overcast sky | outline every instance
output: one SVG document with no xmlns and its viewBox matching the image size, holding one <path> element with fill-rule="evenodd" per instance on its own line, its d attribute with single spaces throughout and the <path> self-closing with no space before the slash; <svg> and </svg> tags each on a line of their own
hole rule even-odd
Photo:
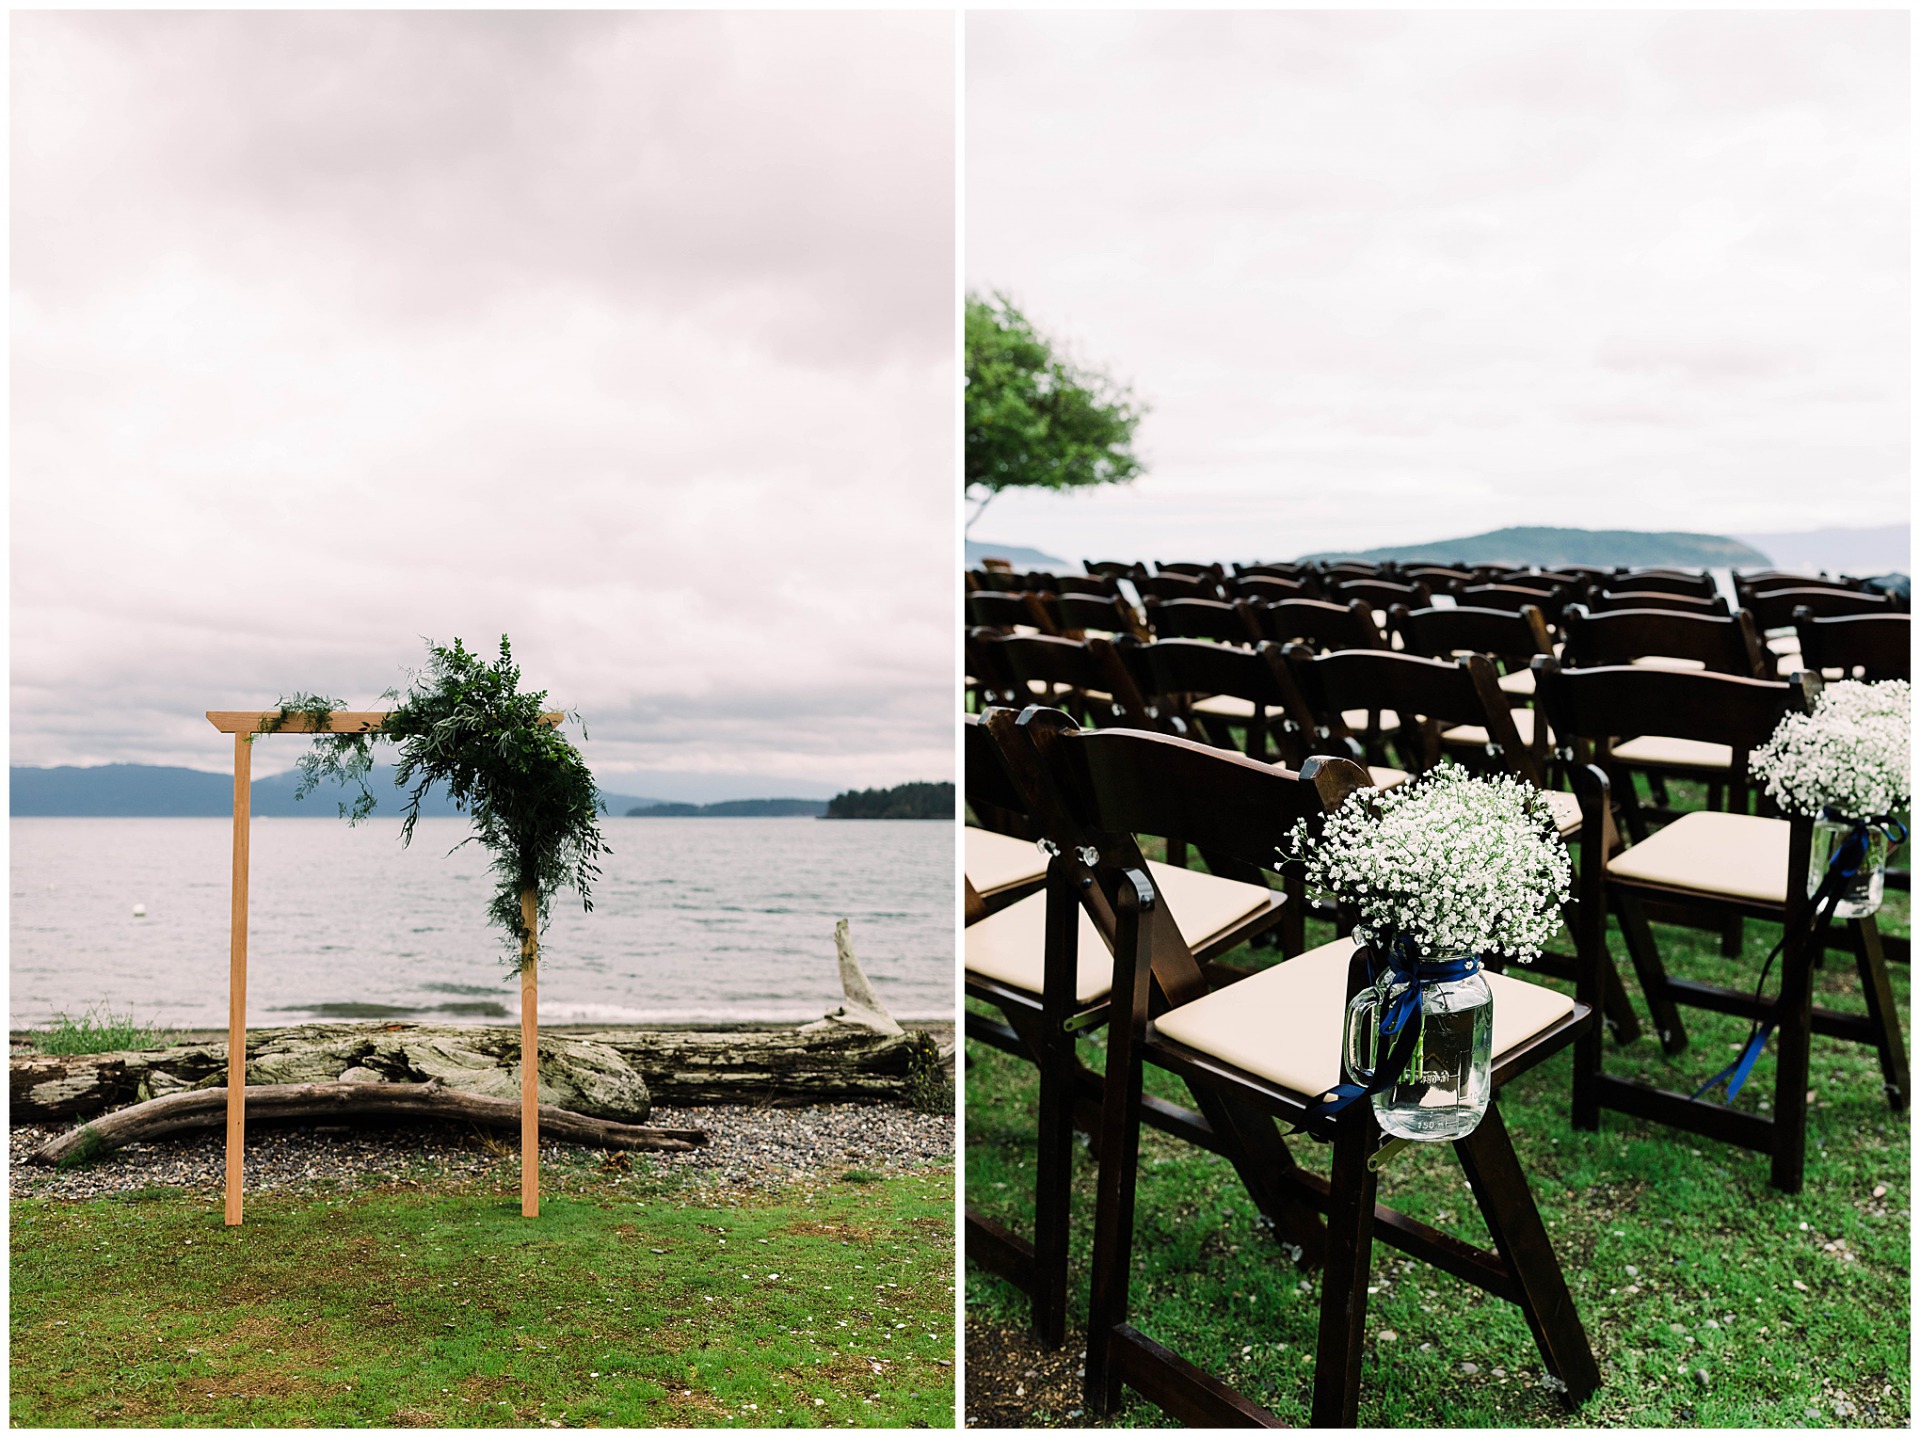
<svg viewBox="0 0 1920 1438">
<path fill-rule="evenodd" d="M 12 758 L 15 763 L 153 762 L 224 768 L 231 746 L 200 716 L 310 688 L 364 707 L 426 656 L 422 636 L 485 648 L 510 633 L 528 681 L 588 718 L 587 758 L 608 788 L 671 798 L 810 793 L 953 774 L 954 30 L 951 16 L 911 14 L 25 13 L 12 16 Z M 255 759 L 262 772 L 292 763 L 290 742 Z"/>
<path fill-rule="evenodd" d="M 1063 557 L 1231 559 L 1436 539 L 1517 523 L 1749 533 L 1906 522 L 1908 507 L 1908 17 L 1903 13 L 1492 13 L 972 14 L 967 21 L 966 277 L 971 288 L 1004 291 L 1078 356 L 1128 382 L 1153 411 L 1138 433 L 1151 474 L 1128 489 L 996 498 L 971 537 L 1036 546 Z"/>
</svg>

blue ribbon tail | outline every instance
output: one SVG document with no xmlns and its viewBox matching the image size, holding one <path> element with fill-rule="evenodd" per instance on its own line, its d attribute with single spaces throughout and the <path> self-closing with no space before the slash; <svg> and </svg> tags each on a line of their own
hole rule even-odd
<svg viewBox="0 0 1920 1438">
<path fill-rule="evenodd" d="M 1749 1038 L 1736 1061 L 1717 1073 L 1692 1094 L 1689 1098 L 1697 1099 L 1724 1081 L 1728 1081 L 1726 1100 L 1729 1104 L 1733 1101 L 1751 1073 L 1772 1032 L 1773 1024 L 1768 1022 Z"/>
</svg>

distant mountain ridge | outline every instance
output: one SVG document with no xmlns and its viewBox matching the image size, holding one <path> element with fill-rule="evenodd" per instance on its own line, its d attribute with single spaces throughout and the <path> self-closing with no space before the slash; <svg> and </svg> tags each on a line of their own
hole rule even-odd
<svg viewBox="0 0 1920 1438">
<path fill-rule="evenodd" d="M 1655 532 L 1542 527 L 1511 527 L 1465 537 L 1360 550 L 1326 551 L 1300 556 L 1298 561 L 1380 561 L 1551 566 L 1569 564 L 1604 566 L 1714 568 L 1771 568 L 1771 556 L 1740 541 L 1725 536 L 1687 532 Z"/>
<path fill-rule="evenodd" d="M 1004 559 L 1021 571 L 1037 569 L 1055 573 L 1065 571 L 1076 572 L 1081 568 L 1079 561 L 1069 562 L 1031 547 L 995 544 L 967 539 L 965 543 L 965 563 L 970 568 L 977 568 L 988 557 Z"/>
<path fill-rule="evenodd" d="M 96 766 L 10 767 L 10 815 L 14 817 L 228 817 L 232 814 L 232 776 L 170 765 L 109 764 Z M 323 786 L 302 801 L 294 798 L 300 775 L 290 772 L 255 780 L 250 787 L 250 813 L 262 817 L 336 817 L 345 791 L 339 786 Z M 394 783 L 392 766 L 375 766 L 369 786 L 380 802 L 373 817 L 398 816 L 403 810 L 405 795 Z M 420 810 L 423 817 L 451 817 L 460 812 L 438 786 L 429 793 Z M 602 793 L 610 814 L 663 802 L 642 797 Z"/>
</svg>

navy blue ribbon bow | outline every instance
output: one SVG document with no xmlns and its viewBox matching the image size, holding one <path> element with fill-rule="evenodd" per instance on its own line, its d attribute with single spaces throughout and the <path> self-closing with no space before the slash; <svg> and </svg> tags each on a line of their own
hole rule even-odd
<svg viewBox="0 0 1920 1438">
<path fill-rule="evenodd" d="M 1366 1083 L 1342 1082 L 1310 1103 L 1300 1126 L 1310 1128 L 1320 1120 L 1332 1116 L 1360 1098 L 1385 1091 L 1401 1078 L 1417 1047 L 1422 1030 L 1421 1018 L 1425 991 L 1428 985 L 1456 981 L 1480 972 L 1481 962 L 1478 956 L 1437 961 L 1422 959 L 1413 944 L 1403 936 L 1382 947 L 1368 945 L 1369 977 L 1377 986 L 1382 959 L 1394 980 L 1405 986 L 1376 1011 L 1375 1022 L 1388 1050 Z"/>
<path fill-rule="evenodd" d="M 1876 830 L 1885 834 L 1893 847 L 1903 843 L 1909 835 L 1904 825 L 1889 815 L 1856 821 L 1830 854 L 1827 871 L 1811 899 L 1809 941 L 1818 943 L 1850 884 L 1865 863 L 1871 851 L 1871 837 Z M 1747 1080 L 1776 1026 L 1776 1016 L 1770 1015 L 1763 1020 L 1756 1019 L 1747 1040 L 1734 1062 L 1712 1076 L 1689 1097 L 1696 1100 L 1723 1082 L 1727 1083 L 1726 1102 L 1731 1103 Z M 1773 960 L 1782 952 L 1787 937 L 1785 933 L 1766 957 L 1755 992 L 1755 1000 L 1760 998 Z"/>
</svg>

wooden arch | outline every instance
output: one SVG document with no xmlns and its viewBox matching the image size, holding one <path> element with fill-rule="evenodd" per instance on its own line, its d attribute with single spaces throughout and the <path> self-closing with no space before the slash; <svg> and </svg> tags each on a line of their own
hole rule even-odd
<svg viewBox="0 0 1920 1438">
<path fill-rule="evenodd" d="M 251 740 L 263 733 L 335 733 L 380 731 L 388 717 L 386 711 L 333 711 L 322 726 L 303 714 L 289 715 L 271 731 L 264 726 L 282 718 L 280 710 L 262 711 L 207 711 L 206 717 L 218 731 L 234 735 L 233 841 L 226 1149 L 225 1224 L 233 1227 L 242 1224 L 246 1067 L 246 1008 Z M 537 1217 L 539 1209 L 538 1129 L 537 894 L 529 890 L 522 892 L 521 1037 L 521 1184 L 523 1217 Z M 543 714 L 542 722 L 555 727 L 565 720 L 561 712 Z"/>
</svg>

